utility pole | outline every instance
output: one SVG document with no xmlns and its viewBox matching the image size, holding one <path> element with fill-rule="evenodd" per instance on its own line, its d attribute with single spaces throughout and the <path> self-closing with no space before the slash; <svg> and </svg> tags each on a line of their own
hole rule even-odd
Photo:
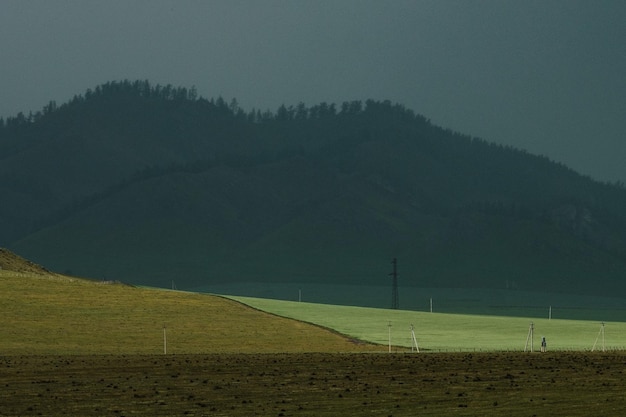
<svg viewBox="0 0 626 417">
<path fill-rule="evenodd" d="M 392 300 L 391 309 L 399 309 L 398 283 L 397 264 L 397 259 L 393 257 L 392 263 L 393 267 L 393 271 L 389 274 L 392 278 Z"/>
<path fill-rule="evenodd" d="M 528 347 L 529 341 L 530 339 L 530 352 L 533 352 L 534 334 L 534 324 L 532 321 L 530 324 L 529 331 L 526 342 L 524 350 L 524 352 L 526 352 Z"/>
<path fill-rule="evenodd" d="M 164 354 L 167 354 L 167 344 L 166 327 L 164 323 L 163 328 L 163 342 Z"/>
</svg>

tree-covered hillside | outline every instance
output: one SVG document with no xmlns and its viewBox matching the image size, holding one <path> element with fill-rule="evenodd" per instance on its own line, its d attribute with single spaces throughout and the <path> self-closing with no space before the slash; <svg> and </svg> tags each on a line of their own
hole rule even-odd
<svg viewBox="0 0 626 417">
<path fill-rule="evenodd" d="M 332 104 L 282 106 L 275 111 L 242 110 L 235 101 L 199 98 L 193 89 L 153 86 L 146 81 L 106 83 L 61 105 L 51 102 L 41 112 L 0 121 L 0 244 L 55 271 L 166 287 L 175 279 L 180 288 L 235 281 L 379 284 L 387 282 L 391 258 L 399 258 L 402 285 L 505 288 L 622 294 L 626 287 L 626 192 L 621 184 L 600 184 L 544 157 L 445 130 L 400 105 L 373 100 Z"/>
</svg>

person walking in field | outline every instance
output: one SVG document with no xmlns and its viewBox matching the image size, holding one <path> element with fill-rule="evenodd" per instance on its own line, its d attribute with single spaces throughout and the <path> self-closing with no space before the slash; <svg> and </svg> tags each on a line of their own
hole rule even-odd
<svg viewBox="0 0 626 417">
<path fill-rule="evenodd" d="M 541 346 L 541 352 L 546 352 L 547 348 L 547 344 L 546 339 L 545 337 L 542 337 Z"/>
</svg>

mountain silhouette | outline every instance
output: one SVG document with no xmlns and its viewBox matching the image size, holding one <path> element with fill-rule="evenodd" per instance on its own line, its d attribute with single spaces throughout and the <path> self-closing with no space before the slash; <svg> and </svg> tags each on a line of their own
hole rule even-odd
<svg viewBox="0 0 626 417">
<path fill-rule="evenodd" d="M 330 104 L 282 106 L 275 111 L 242 110 L 234 100 L 199 98 L 193 88 L 152 85 L 146 81 L 106 82 L 61 105 L 51 102 L 39 112 L 0 121 L 0 245 L 55 271 L 144 285 L 190 287 L 229 282 L 265 282 L 388 285 L 391 259 L 398 258 L 401 283 L 412 287 L 496 288 L 619 295 L 626 289 L 626 191 L 622 184 L 601 183 L 543 157 L 441 128 L 402 105 L 372 100 Z"/>
</svg>

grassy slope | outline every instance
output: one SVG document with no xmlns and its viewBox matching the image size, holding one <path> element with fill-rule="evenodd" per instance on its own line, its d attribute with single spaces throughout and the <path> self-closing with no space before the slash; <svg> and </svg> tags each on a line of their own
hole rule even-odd
<svg viewBox="0 0 626 417">
<path fill-rule="evenodd" d="M 0 332 L 0 351 L 4 354 L 80 354 L 109 353 L 132 354 L 159 354 L 163 352 L 163 327 L 166 327 L 168 353 L 279 352 L 314 352 L 385 351 L 391 325 L 392 345 L 411 347 L 410 325 L 414 324 L 420 350 L 523 350 L 526 344 L 530 323 L 534 323 L 534 349 L 538 348 L 541 336 L 547 337 L 550 350 L 590 350 L 597 340 L 596 349 L 601 349 L 600 322 L 591 321 L 556 320 L 433 313 L 293 302 L 243 297 L 232 297 L 236 302 L 225 298 L 184 292 L 138 288 L 120 284 L 90 281 L 51 274 L 20 273 L 0 270 L 0 311 L 4 319 Z M 608 322 L 605 327 L 605 344 L 608 349 L 623 349 L 626 345 L 626 323 Z M 377 343 L 384 346 L 371 346 L 353 343 L 338 335 L 302 322 L 313 323 L 352 337 Z M 241 303 L 272 313 L 268 314 L 249 308 Z"/>
<path fill-rule="evenodd" d="M 555 353 L 532 355 L 509 353 L 407 355 L 344 355 L 312 354 L 240 355 L 227 352 L 257 353 L 272 352 L 337 352 L 383 350 L 380 346 L 358 345 L 318 327 L 270 315 L 221 297 L 173 291 L 136 288 L 114 283 L 94 282 L 42 272 L 10 272 L 6 266 L 19 267 L 23 260 L 7 256 L 0 271 L 0 312 L 5 320 L 0 328 L 0 415 L 211 415 L 246 416 L 250 415 L 359 416 L 366 414 L 404 416 L 424 415 L 503 416 L 549 415 L 554 416 L 621 415 L 625 402 L 622 370 L 625 360 L 622 353 L 593 354 Z M 427 348 L 429 338 L 449 347 L 466 347 L 488 337 L 501 344 L 513 336 L 518 347 L 525 339 L 528 320 L 499 317 L 462 316 L 241 298 L 245 302 L 270 310 L 362 334 L 386 344 L 390 319 L 394 344 L 403 344 L 409 321 L 415 324 L 421 348 Z M 559 341 L 576 336 L 597 336 L 598 322 L 534 320 L 538 330 Z M 622 342 L 626 323 L 608 323 L 606 329 L 608 343 Z M 177 355 L 162 355 L 162 324 L 167 324 L 169 352 Z M 211 353 L 216 355 L 178 355 L 178 353 Z M 47 356 L 68 353 L 76 356 Z M 93 353 L 120 353 L 116 355 L 101 355 Z"/>
<path fill-rule="evenodd" d="M 360 339 L 382 344 L 388 344 L 390 323 L 392 345 L 411 347 L 411 324 L 415 325 L 415 333 L 421 350 L 524 350 L 529 335 L 531 321 L 534 326 L 534 349 L 539 350 L 541 337 L 545 335 L 550 350 L 591 350 L 597 338 L 596 349 L 602 349 L 602 337 L 598 338 L 602 323 L 593 321 L 547 319 L 448 314 L 316 304 L 243 297 L 230 297 L 261 310 L 327 327 Z M 626 323 L 611 322 L 605 324 L 605 348 L 610 349 L 624 349 L 626 345 Z M 530 339 L 527 346 L 530 350 Z"/>
<path fill-rule="evenodd" d="M 22 273 L 26 273 L 38 275 L 46 275 L 50 272 L 43 267 L 21 257 L 4 248 L 0 248 L 0 270 L 11 271 Z"/>
<path fill-rule="evenodd" d="M 260 312 L 228 299 L 212 296 L 180 292 L 136 288 L 120 284 L 89 281 L 57 275 L 36 275 L 0 270 L 0 313 L 4 319 L 0 330 L 0 354 L 157 354 L 164 351 L 163 329 L 166 325 L 167 353 L 280 352 L 299 352 L 308 351 L 340 352 L 376 350 L 381 347 L 354 343 L 341 336 L 314 326 Z"/>
</svg>

